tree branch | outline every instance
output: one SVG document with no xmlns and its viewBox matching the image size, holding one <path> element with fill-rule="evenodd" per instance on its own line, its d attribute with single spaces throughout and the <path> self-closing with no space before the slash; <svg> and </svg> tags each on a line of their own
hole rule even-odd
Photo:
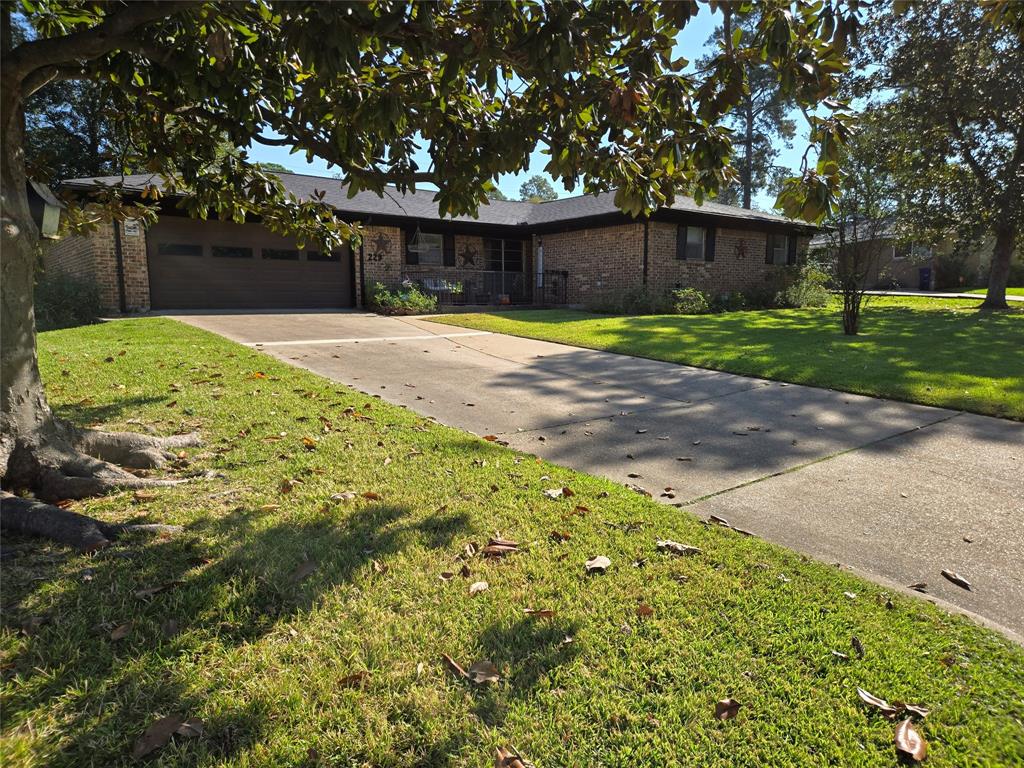
<svg viewBox="0 0 1024 768">
<path fill-rule="evenodd" d="M 30 41 L 23 43 L 2 57 L 2 67 L 10 73 L 14 82 L 24 83 L 28 77 L 38 70 L 71 62 L 91 60 L 137 41 L 137 30 L 149 23 L 200 6 L 185 0 L 167 0 L 160 2 L 140 2 L 125 5 L 123 10 L 112 15 L 98 25 L 61 36 Z"/>
</svg>

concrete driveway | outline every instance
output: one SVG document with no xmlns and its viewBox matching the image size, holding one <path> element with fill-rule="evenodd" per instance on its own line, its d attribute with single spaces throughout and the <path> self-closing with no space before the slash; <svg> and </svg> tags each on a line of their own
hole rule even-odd
<svg viewBox="0 0 1024 768">
<path fill-rule="evenodd" d="M 706 517 L 713 514 L 736 526 L 820 559 L 841 564 L 895 588 L 925 582 L 927 595 L 979 616 L 1009 633 L 1024 633 L 1024 425 L 988 417 L 734 375 L 408 319 L 353 313 L 192 314 L 175 319 L 215 332 L 312 371 L 480 435 L 495 434 L 516 448 L 570 467 L 643 488 L 656 498 Z M 960 573 L 972 583 L 973 591 L 964 591 L 941 576 L 943 568 Z"/>
</svg>

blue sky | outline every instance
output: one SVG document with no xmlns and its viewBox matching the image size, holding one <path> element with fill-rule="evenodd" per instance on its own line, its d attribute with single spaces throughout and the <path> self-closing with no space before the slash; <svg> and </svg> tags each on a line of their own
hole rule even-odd
<svg viewBox="0 0 1024 768">
<path fill-rule="evenodd" d="M 692 62 L 699 58 L 704 51 L 704 45 L 713 31 L 719 15 L 714 15 L 702 4 L 699 14 L 680 33 L 675 51 L 677 56 L 684 56 Z M 250 148 L 249 154 L 252 159 L 262 162 L 277 162 L 295 172 L 327 176 L 333 175 L 324 161 L 316 159 L 311 163 L 306 163 L 304 153 L 290 154 L 288 147 L 269 147 L 257 145 Z M 531 156 L 529 168 L 517 174 L 505 174 L 498 181 L 498 186 L 509 199 L 518 199 L 520 184 L 534 174 L 546 175 L 542 170 L 546 164 L 546 157 L 537 148 Z M 806 125 L 801 117 L 793 116 L 797 121 L 798 131 L 791 150 L 780 145 L 781 154 L 778 162 L 794 169 L 798 166 L 806 144 Z M 771 196 L 759 195 L 754 198 L 754 207 L 770 210 L 774 200 Z M 569 195 L 559 182 L 552 180 L 548 177 L 559 196 L 564 197 Z M 421 167 L 428 167 L 430 160 L 426 152 L 421 150 L 419 160 Z"/>
</svg>

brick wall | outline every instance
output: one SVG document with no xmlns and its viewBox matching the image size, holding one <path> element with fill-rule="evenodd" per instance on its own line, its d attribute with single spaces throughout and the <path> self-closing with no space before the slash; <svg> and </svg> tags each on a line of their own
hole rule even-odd
<svg viewBox="0 0 1024 768">
<path fill-rule="evenodd" d="M 98 286 L 103 312 L 117 314 L 120 310 L 120 296 L 113 224 L 103 223 L 95 231 L 86 235 L 65 237 L 44 247 L 44 265 L 47 270 L 63 272 L 79 278 L 93 281 Z M 149 280 L 145 233 L 144 229 L 139 223 L 137 235 L 127 234 L 122 226 L 121 235 L 126 307 L 129 312 L 147 311 L 150 306 Z"/>
<path fill-rule="evenodd" d="M 42 249 L 44 269 L 48 272 L 66 274 L 82 280 L 95 280 L 96 276 L 93 255 L 94 245 L 92 236 L 68 236 L 57 240 L 49 240 L 43 241 Z"/>
<path fill-rule="evenodd" d="M 768 237 L 765 232 L 720 228 L 716 229 L 714 262 L 685 261 L 676 258 L 677 225 L 665 222 L 651 222 L 650 228 L 648 285 L 653 289 L 669 289 L 692 287 L 717 295 L 735 291 L 752 292 L 777 289 L 776 284 L 782 279 L 783 267 L 764 263 Z M 799 238 L 798 253 L 806 252 L 808 238 Z"/>
<path fill-rule="evenodd" d="M 643 272 L 643 223 L 628 224 L 547 234 L 539 238 L 544 244 L 544 270 L 564 270 L 568 272 L 567 303 L 578 304 L 593 296 L 611 292 L 618 292 L 641 285 Z"/>
<path fill-rule="evenodd" d="M 361 281 L 359 271 L 360 261 L 358 252 L 355 259 L 356 306 L 365 306 L 365 298 L 362 293 L 363 284 L 368 293 L 372 291 L 374 284 L 378 282 L 391 286 L 400 281 L 404 255 L 403 232 L 397 227 L 367 226 L 362 228 L 363 234 L 363 276 Z"/>
</svg>

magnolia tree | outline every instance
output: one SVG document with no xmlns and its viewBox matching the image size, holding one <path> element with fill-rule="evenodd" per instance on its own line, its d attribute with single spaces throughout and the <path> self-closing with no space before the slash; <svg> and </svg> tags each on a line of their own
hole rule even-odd
<svg viewBox="0 0 1024 768">
<path fill-rule="evenodd" d="M 486 201 L 498 174 L 522 171 L 538 144 L 550 154 L 545 171 L 569 190 L 614 191 L 617 206 L 636 217 L 671 203 L 679 190 L 700 199 L 729 180 L 730 133 L 720 124 L 746 93 L 745 61 L 765 61 L 775 73 L 783 93 L 811 111 L 834 93 L 847 39 L 858 22 L 844 1 L 770 0 L 760 4 L 756 26 L 741 40 L 726 36 L 717 55 L 697 73 L 672 52 L 679 32 L 701 10 L 697 2 L 423 2 L 232 2 L 24 0 L 20 6 L 4 0 L 2 70 L 2 428 L 0 463 L 5 488 L 25 494 L 4 496 L 1 519 L 5 528 L 44 534 L 87 550 L 107 545 L 116 529 L 43 503 L 174 480 L 143 478 L 124 469 L 159 467 L 171 449 L 198 441 L 195 435 L 156 437 L 88 430 L 55 419 L 47 404 L 37 365 L 31 286 L 38 239 L 26 196 L 23 109 L 26 99 L 50 82 L 87 79 L 103 89 L 124 170 L 153 172 L 154 181 L 137 202 L 129 202 L 115 186 L 82 207 L 69 200 L 66 222 L 73 231 L 102 218 L 153 220 L 161 196 L 168 196 L 188 215 L 238 221 L 256 217 L 270 229 L 330 249 L 359 234 L 317 199 L 295 199 L 240 151 L 224 153 L 220 147 L 287 146 L 306 159 L 321 158 L 331 165 L 351 192 L 434 185 L 440 214 L 471 214 Z M 834 153 L 849 131 L 842 113 L 814 118 L 809 139 L 818 146 L 821 162 L 787 187 L 783 197 L 792 215 L 816 221 L 826 212 L 839 179 Z M 724 26 L 751 13 L 751 3 L 708 2 L 704 11 L 721 14 Z M 12 24 L 25 27 L 25 41 L 12 47 Z M 421 143 L 430 157 L 425 167 L 416 160 Z"/>
</svg>

